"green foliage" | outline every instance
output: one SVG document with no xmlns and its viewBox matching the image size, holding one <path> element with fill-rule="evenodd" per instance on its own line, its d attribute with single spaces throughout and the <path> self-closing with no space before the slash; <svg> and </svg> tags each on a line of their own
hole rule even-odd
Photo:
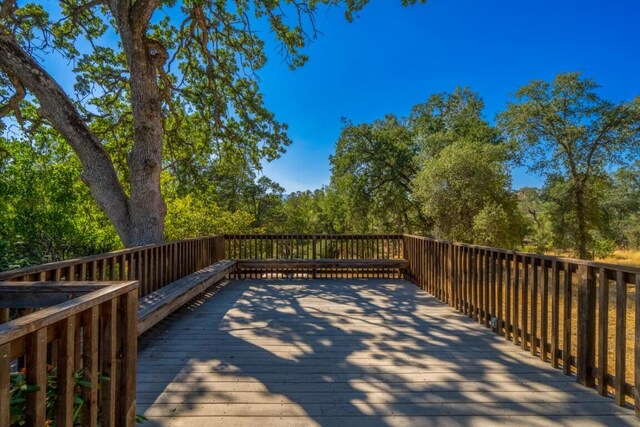
<svg viewBox="0 0 640 427">
<path fill-rule="evenodd" d="M 325 188 L 312 191 L 295 192 L 287 196 L 284 202 L 282 212 L 282 222 L 279 231 L 289 233 L 303 233 L 320 234 L 327 233 L 329 234 L 337 232 L 334 228 L 334 212 L 328 204 L 329 197 Z"/>
<path fill-rule="evenodd" d="M 575 238 L 568 239 L 564 232 L 565 242 L 582 258 L 588 258 L 593 251 L 593 231 L 602 225 L 597 220 L 597 212 L 603 208 L 604 198 L 598 196 L 601 188 L 599 181 L 605 180 L 609 169 L 636 159 L 640 145 L 640 97 L 630 102 L 613 103 L 600 98 L 596 92 L 598 85 L 592 80 L 584 78 L 578 73 L 558 74 L 552 82 L 534 81 L 519 89 L 515 94 L 516 102 L 510 103 L 505 111 L 499 115 L 499 124 L 519 152 L 519 159 L 526 162 L 531 170 L 547 176 L 547 187 L 553 186 L 552 197 L 556 202 L 557 212 L 562 221 L 557 221 L 554 227 L 558 232 L 571 228 Z"/>
<path fill-rule="evenodd" d="M 86 188 L 81 182 L 79 164 L 64 145 L 60 144 L 57 139 L 45 133 L 40 133 L 32 140 L 0 138 L 0 152 L 4 154 L 0 161 L 0 248 L 0 270 L 53 261 L 108 251 L 118 247 L 119 241 L 109 222 L 95 204 Z"/>
<path fill-rule="evenodd" d="M 382 120 L 378 120 L 371 124 L 355 125 L 347 121 L 336 144 L 335 154 L 330 157 L 332 168 L 331 186 L 339 201 L 342 223 L 338 229 L 348 232 L 395 232 L 421 230 L 423 225 L 419 208 L 412 198 L 411 182 L 416 171 L 416 157 L 418 150 L 411 133 L 405 122 L 392 115 L 388 115 Z"/>
<path fill-rule="evenodd" d="M 616 242 L 617 246 L 632 249 L 640 249 L 640 160 L 637 161 L 629 167 L 621 168 L 611 175 L 611 184 L 604 194 L 605 199 L 602 210 L 608 220 L 606 233 Z"/>
<path fill-rule="evenodd" d="M 460 140 L 493 144 L 500 143 L 499 132 L 483 118 L 484 103 L 480 96 L 469 88 L 457 87 L 453 93 L 441 93 L 430 96 L 427 102 L 413 107 L 409 120 L 409 126 L 414 134 L 418 146 L 423 157 L 435 157 L 446 147 Z"/>
<path fill-rule="evenodd" d="M 434 227 L 433 232 L 437 237 L 445 239 L 510 247 L 518 246 L 522 241 L 524 229 L 524 221 L 517 207 L 517 201 L 510 189 L 510 178 L 504 164 L 505 148 L 498 145 L 468 142 L 462 140 L 446 146 L 437 156 L 426 158 L 414 182 L 416 196 L 421 202 L 425 215 L 433 220 Z"/>
<path fill-rule="evenodd" d="M 252 227 L 254 220 L 250 213 L 240 210 L 232 212 L 223 210 L 213 202 L 209 203 L 206 199 L 193 194 L 188 194 L 182 197 L 167 198 L 168 213 L 166 218 L 165 235 L 166 240 L 175 240 L 226 233 L 247 233 L 255 231 Z"/>
<path fill-rule="evenodd" d="M 10 403 L 10 427 L 26 426 L 26 402 L 28 394 L 39 391 L 41 387 L 34 385 L 27 384 L 26 370 L 10 373 L 9 395 Z M 45 400 L 46 410 L 47 426 L 55 426 L 57 394 L 57 368 L 49 366 L 47 367 Z M 74 425 L 81 425 L 81 421 L 82 409 L 85 402 L 82 393 L 82 389 L 91 388 L 91 382 L 86 380 L 82 370 L 78 370 L 73 373 L 74 382 L 75 386 L 73 396 L 73 415 Z M 105 382 L 109 382 L 110 378 L 103 375 L 99 375 L 99 385 Z M 136 415 L 136 421 L 140 423 L 146 420 L 145 416 Z"/>
</svg>

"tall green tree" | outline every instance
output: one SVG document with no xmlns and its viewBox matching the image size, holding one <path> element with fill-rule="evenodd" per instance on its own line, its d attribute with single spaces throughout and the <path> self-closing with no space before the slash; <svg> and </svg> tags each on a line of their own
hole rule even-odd
<svg viewBox="0 0 640 427">
<path fill-rule="evenodd" d="M 437 238 L 504 247 L 515 247 L 521 245 L 525 230 L 525 222 L 518 209 L 516 196 L 510 189 L 510 176 L 506 167 L 505 160 L 508 154 L 505 146 L 459 140 L 443 148 L 438 155 L 426 157 L 414 183 L 416 196 L 419 200 L 426 216 L 432 219 L 434 226 L 433 233 Z"/>
<path fill-rule="evenodd" d="M 426 103 L 414 106 L 409 117 L 408 126 L 414 135 L 415 143 L 419 148 L 422 157 L 433 157 L 438 155 L 444 148 L 453 143 L 462 140 L 493 144 L 499 143 L 501 139 L 498 130 L 489 124 L 483 115 L 484 102 L 477 92 L 473 92 L 469 87 L 458 87 L 451 93 L 439 93 L 430 96 Z"/>
<path fill-rule="evenodd" d="M 424 222 L 417 203 L 412 198 L 412 180 L 417 170 L 416 157 L 419 151 L 412 134 L 404 121 L 393 115 L 387 115 L 384 119 L 365 124 L 355 125 L 347 121 L 335 146 L 335 152 L 330 158 L 332 174 L 331 183 L 342 203 L 343 216 L 349 231 L 356 232 L 370 232 L 374 231 L 399 232 L 424 229 Z"/>
<path fill-rule="evenodd" d="M 243 1 L 187 0 L 178 5 L 173 0 L 66 0 L 51 4 L 43 2 L 20 3 L 15 0 L 3 0 L 0 5 L 0 116 L 12 115 L 18 123 L 30 120 L 21 112 L 26 103 L 37 107 L 37 119 L 60 134 L 76 154 L 82 167 L 82 178 L 99 206 L 110 220 L 124 244 L 128 246 L 157 242 L 163 238 L 166 207 L 161 188 L 161 171 L 170 165 L 166 154 L 173 154 L 179 159 L 189 158 L 189 147 L 204 148 L 209 156 L 238 155 L 247 157 L 257 169 L 261 160 L 276 158 L 288 143 L 286 128 L 265 108 L 255 72 L 266 63 L 264 41 L 255 29 L 259 24 L 268 27 L 280 44 L 286 60 L 293 69 L 307 60 L 301 49 L 316 33 L 314 17 L 320 7 L 343 4 L 348 19 L 367 4 L 368 0 Z M 75 97 L 66 93 L 50 72 L 50 68 L 66 62 L 71 64 L 67 72 L 76 76 Z M 38 59 L 52 54 L 63 60 L 42 62 Z M 192 140 L 184 129 L 196 131 L 200 139 Z M 412 4 L 419 0 L 402 0 L 403 5 Z"/>
<path fill-rule="evenodd" d="M 547 176 L 561 177 L 566 183 L 564 196 L 570 201 L 567 206 L 571 213 L 570 220 L 576 229 L 575 249 L 579 258 L 589 258 L 593 227 L 589 222 L 589 210 L 596 209 L 602 200 L 591 197 L 590 190 L 595 189 L 594 181 L 601 179 L 606 175 L 607 168 L 625 163 L 631 159 L 638 159 L 640 144 L 640 98 L 627 102 L 614 103 L 603 99 L 596 93 L 598 86 L 595 81 L 583 77 L 578 73 L 558 74 L 552 82 L 534 81 L 515 92 L 515 102 L 509 103 L 505 111 L 499 115 L 498 120 L 501 129 L 519 148 L 521 158 L 531 170 Z"/>
</svg>

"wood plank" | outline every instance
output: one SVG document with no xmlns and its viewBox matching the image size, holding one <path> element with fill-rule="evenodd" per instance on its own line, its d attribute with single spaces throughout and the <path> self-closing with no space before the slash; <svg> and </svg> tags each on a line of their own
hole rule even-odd
<svg viewBox="0 0 640 427">
<path fill-rule="evenodd" d="M 138 335 L 140 335 L 148 330 L 171 313 L 199 294 L 205 291 L 210 287 L 222 280 L 231 272 L 235 270 L 236 266 L 236 261 L 225 260 L 212 265 L 198 272 L 194 273 L 142 298 L 139 302 L 138 317 Z"/>
<path fill-rule="evenodd" d="M 328 268 L 404 268 L 408 267 L 408 261 L 403 259 L 318 259 L 314 260 L 296 259 L 281 259 L 253 260 L 243 259 L 238 261 L 237 269 L 255 269 L 278 268 L 284 269 L 307 268 L 313 268 L 317 269 Z"/>
<path fill-rule="evenodd" d="M 71 316 L 59 323 L 59 342 L 57 348 L 57 398 L 56 403 L 57 425 L 64 427 L 72 427 L 74 424 L 74 387 L 75 389 L 74 372 L 75 330 L 77 326 L 76 321 L 76 316 Z"/>
<path fill-rule="evenodd" d="M 28 385 L 38 387 L 38 390 L 28 393 L 26 397 L 26 425 L 35 426 L 41 426 L 45 424 L 46 416 L 46 391 L 47 333 L 46 327 L 26 335 L 27 348 L 26 369 L 26 381 Z"/>
<path fill-rule="evenodd" d="M 606 275 L 601 269 L 599 277 L 598 297 L 599 301 L 598 326 L 598 373 L 597 377 L 599 394 L 605 397 L 608 393 L 607 381 L 606 379 L 608 371 L 608 355 L 609 349 L 608 344 L 609 336 L 608 332 L 609 306 L 609 281 Z"/>
<path fill-rule="evenodd" d="M 596 343 L 595 339 L 596 323 L 596 290 L 595 272 L 592 268 L 585 266 L 580 266 L 578 270 L 578 315 L 577 338 L 577 354 L 576 373 L 578 382 L 588 387 L 595 386 L 595 378 L 591 368 L 595 366 L 595 351 Z"/>
<path fill-rule="evenodd" d="M 224 420 L 242 420 L 260 415 L 260 425 L 287 425 L 292 418 L 298 426 L 319 423 L 323 415 L 332 414 L 348 424 L 361 417 L 368 424 L 368 415 L 401 417 L 422 416 L 422 424 L 438 423 L 437 414 L 493 414 L 509 414 L 511 422 L 537 416 L 547 421 L 556 415 L 581 422 L 603 416 L 626 417 L 633 413 L 581 386 L 568 376 L 524 352 L 470 319 L 403 280 L 258 280 L 232 281 L 216 291 L 200 297 L 190 306 L 173 313 L 161 329 L 142 337 L 137 382 L 140 410 L 158 420 L 188 423 L 190 418 L 197 416 L 201 423 Z M 439 262 L 437 289 L 447 296 L 444 264 Z M 484 258 L 475 264 L 483 276 Z M 458 272 L 451 276 L 464 283 Z"/>
<path fill-rule="evenodd" d="M 119 298 L 121 298 L 119 307 L 121 320 L 119 345 L 121 358 L 120 367 L 120 375 L 117 382 L 118 388 L 119 403 L 118 407 L 119 411 L 117 415 L 118 423 L 130 427 L 136 426 L 136 381 L 135 377 L 137 362 L 137 317 L 136 312 L 138 300 L 137 291 L 133 290 Z"/>
<path fill-rule="evenodd" d="M 101 374 L 110 379 L 101 384 L 101 401 L 102 425 L 106 427 L 115 427 L 117 423 L 116 407 L 118 374 L 116 354 L 117 356 L 118 345 L 117 341 L 118 337 L 117 321 L 118 317 L 117 304 L 117 298 L 102 305 L 102 340 L 103 346 L 101 354 Z"/>
<path fill-rule="evenodd" d="M 564 306 L 563 315 L 563 349 L 562 356 L 563 372 L 567 375 L 571 375 L 571 353 L 572 331 L 572 276 L 571 267 L 568 263 L 564 263 L 564 281 L 563 290 L 564 288 L 563 299 Z"/>
<path fill-rule="evenodd" d="M 634 408 L 636 416 L 640 416 L 640 274 L 636 274 L 634 297 L 634 309 L 635 313 L 634 320 L 634 337 L 633 341 L 634 347 Z"/>
<path fill-rule="evenodd" d="M 626 373 L 626 326 L 627 298 L 627 287 L 621 272 L 618 271 L 616 283 L 616 326 L 615 349 L 615 400 L 618 405 L 622 406 L 626 405 L 624 392 Z"/>
<path fill-rule="evenodd" d="M 11 366 L 10 353 L 10 344 L 0 345 L 0 427 L 10 427 L 10 370 Z"/>
<path fill-rule="evenodd" d="M 38 308 L 52 306 L 103 288 L 108 286 L 112 283 L 62 282 L 45 281 L 39 282 L 0 282 L 0 295 L 2 295 L 2 299 L 0 299 L 0 308 Z"/>
<path fill-rule="evenodd" d="M 7 343 L 36 331 L 54 324 L 72 315 L 77 314 L 127 292 L 138 287 L 137 282 L 111 282 L 111 286 L 106 287 L 55 306 L 44 309 L 0 325 L 0 345 Z"/>
<path fill-rule="evenodd" d="M 93 427 L 98 426 L 98 378 L 99 362 L 98 358 L 99 352 L 99 332 L 98 328 L 99 320 L 99 310 L 98 306 L 94 306 L 82 314 L 82 367 L 83 379 L 91 384 L 87 387 L 81 387 L 81 391 L 84 402 L 82 409 L 82 426 Z"/>
</svg>

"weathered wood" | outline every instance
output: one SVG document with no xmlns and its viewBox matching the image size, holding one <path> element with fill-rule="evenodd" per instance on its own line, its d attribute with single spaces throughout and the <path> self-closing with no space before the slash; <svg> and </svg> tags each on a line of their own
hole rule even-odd
<svg viewBox="0 0 640 427">
<path fill-rule="evenodd" d="M 199 298 L 189 308 L 173 314 L 162 334 L 142 338 L 144 345 L 138 360 L 138 410 L 159 425 L 197 425 L 215 417 L 216 422 L 271 425 L 396 425 L 398 418 L 419 414 L 423 418 L 404 421 L 398 425 L 426 425 L 483 423 L 492 424 L 494 414 L 510 414 L 500 424 L 529 424 L 535 414 L 535 424 L 636 423 L 632 417 L 621 421 L 620 416 L 632 413 L 580 386 L 573 379 L 529 356 L 474 322 L 406 282 L 394 280 L 320 280 L 311 281 L 258 280 L 233 281 L 212 295 Z M 554 416 L 566 417 L 557 421 Z"/>
<path fill-rule="evenodd" d="M 138 335 L 142 334 L 177 309 L 197 295 L 203 292 L 216 283 L 222 280 L 229 274 L 235 270 L 237 262 L 229 260 L 224 260 L 203 269 L 199 271 L 174 282 L 144 297 L 139 300 L 138 317 Z"/>
<path fill-rule="evenodd" d="M 599 276 L 598 299 L 599 297 L 598 330 L 598 372 L 597 377 L 599 394 L 605 397 L 608 393 L 607 381 L 608 361 L 608 344 L 609 336 L 608 332 L 609 324 L 609 281 L 601 268 Z"/>
<path fill-rule="evenodd" d="M 167 284 L 170 273 L 174 275 L 173 281 L 196 271 L 195 265 L 202 266 L 214 263 L 224 257 L 224 251 L 208 251 L 208 247 L 218 247 L 224 244 L 224 236 L 213 236 L 188 240 L 136 247 L 118 251 L 70 260 L 0 272 L 0 281 L 31 281 L 35 280 L 42 281 L 48 280 L 58 282 L 62 280 L 66 281 L 85 280 L 96 281 L 117 280 L 126 277 L 130 280 L 138 280 L 140 284 L 139 288 L 141 297 Z M 53 297 L 44 296 L 49 299 L 40 306 L 52 305 L 61 302 Z M 189 258 L 186 252 L 180 251 L 185 248 L 191 248 L 193 252 L 193 257 Z M 175 272 L 174 267 L 178 266 L 177 257 L 181 257 L 180 272 Z M 2 313 L 7 311 L 0 307 L 0 323 L 2 323 Z M 173 254 L 171 260 L 168 259 L 167 253 Z"/>
<path fill-rule="evenodd" d="M 537 356 L 538 346 L 536 343 L 538 342 L 537 330 L 538 320 L 538 267 L 536 264 L 536 259 L 532 257 L 531 260 L 531 296 L 530 300 L 531 310 L 531 329 L 530 336 L 531 334 L 530 343 L 531 343 L 530 350 L 532 356 Z"/>
<path fill-rule="evenodd" d="M 137 355 L 137 327 L 138 318 L 136 312 L 138 304 L 137 291 L 133 290 L 120 297 L 120 314 L 121 324 L 124 330 L 120 337 L 120 358 L 121 374 L 118 380 L 118 389 L 117 393 L 120 398 L 117 415 L 118 423 L 130 427 L 136 426 L 136 377 Z"/>
<path fill-rule="evenodd" d="M 26 361 L 26 383 L 39 389 L 26 394 L 26 424 L 32 426 L 44 426 L 46 418 L 46 383 L 47 369 L 46 365 L 47 337 L 47 333 L 46 329 L 42 328 L 26 335 L 27 354 Z"/>
<path fill-rule="evenodd" d="M 91 384 L 87 387 L 82 387 L 81 390 L 84 402 L 82 409 L 82 426 L 93 427 L 98 426 L 98 371 L 99 365 L 98 354 L 99 336 L 98 325 L 99 317 L 98 306 L 95 306 L 83 313 L 82 326 L 82 338 L 83 352 L 82 363 L 83 367 L 82 371 L 84 380 Z"/>
<path fill-rule="evenodd" d="M 42 282 L 0 282 L 0 294 L 2 297 L 0 300 L 0 307 L 7 308 L 37 308 L 46 307 L 58 304 L 105 287 L 111 285 L 107 283 L 75 282 L 54 282 L 44 281 Z"/>
<path fill-rule="evenodd" d="M 608 281 L 615 279 L 621 289 L 633 284 L 640 273 L 639 268 L 512 251 L 450 242 L 434 239 L 404 235 L 404 247 L 408 258 L 413 260 L 407 268 L 407 277 L 420 280 L 415 270 L 422 263 L 428 266 L 433 278 L 429 292 L 441 299 L 447 300 L 448 289 L 442 279 L 452 275 L 455 282 L 459 282 L 460 291 L 451 305 L 480 322 L 486 323 L 487 313 L 494 315 L 495 310 L 504 309 L 504 322 L 499 312 L 497 333 L 512 339 L 513 343 L 530 350 L 533 355 L 537 350 L 542 361 L 550 360 L 552 367 L 558 367 L 561 359 L 564 373 L 570 375 L 575 367 L 579 382 L 589 386 L 598 385 L 600 394 L 607 394 L 611 385 L 618 398 L 624 400 L 624 396 L 635 396 L 635 387 L 622 379 L 614 379 L 608 364 L 608 330 L 610 326 L 607 293 Z M 631 350 L 622 340 L 623 328 L 617 327 L 617 345 L 626 347 L 616 351 L 616 364 L 620 370 L 624 364 L 617 355 Z M 501 267 L 504 257 L 504 292 L 500 291 L 500 272 L 495 271 Z M 618 317 L 623 321 L 623 310 L 631 310 L 617 302 Z M 577 304 L 573 303 L 573 279 L 577 282 Z M 424 253 L 415 249 L 418 243 L 433 249 Z M 448 269 L 442 270 L 442 266 L 448 266 L 453 262 L 456 267 L 450 274 Z M 596 271 L 601 285 L 595 287 Z M 635 340 L 639 339 L 640 332 L 633 331 Z M 464 258 L 461 263 L 456 260 L 460 253 Z M 577 348 L 572 355 L 572 344 Z M 594 337 L 597 329 L 598 340 Z"/>
<path fill-rule="evenodd" d="M 10 369 L 11 365 L 10 354 L 10 343 L 0 345 L 0 427 L 10 427 Z"/>
<path fill-rule="evenodd" d="M 635 415 L 640 416 L 640 274 L 636 274 L 634 297 L 634 307 L 635 311 L 634 322 L 634 338 L 633 342 L 634 346 L 634 394 L 633 398 Z"/>
<path fill-rule="evenodd" d="M 555 368 L 559 367 L 559 360 L 558 356 L 559 350 L 559 331 L 560 317 L 559 313 L 560 301 L 560 271 L 558 267 L 558 262 L 554 261 L 552 264 L 552 273 L 551 271 L 552 279 L 552 305 L 551 309 L 552 313 L 551 340 L 550 350 L 551 352 L 551 366 Z"/>
<path fill-rule="evenodd" d="M 595 361 L 596 343 L 595 339 L 596 323 L 596 289 L 595 272 L 592 267 L 580 266 L 578 270 L 578 315 L 577 338 L 577 359 L 576 374 L 578 382 L 588 387 L 595 386 L 595 378 L 592 371 L 592 367 L 595 366 Z"/>
<path fill-rule="evenodd" d="M 546 362 L 549 349 L 549 335 L 548 331 L 549 327 L 549 270 L 547 266 L 543 264 L 541 269 L 542 277 L 542 292 L 541 317 L 540 358 L 542 362 Z"/>
<path fill-rule="evenodd" d="M 528 258 L 524 256 L 522 258 L 522 280 L 521 284 L 522 288 L 521 297 L 522 301 L 521 312 L 521 318 L 520 327 L 522 328 L 521 337 L 521 347 L 523 350 L 527 350 L 528 339 L 529 331 L 528 333 L 529 307 L 529 271 Z"/>
<path fill-rule="evenodd" d="M 101 375 L 110 379 L 101 384 L 101 393 L 102 425 L 105 427 L 115 427 L 117 423 L 116 410 L 116 400 L 119 396 L 116 395 L 117 390 L 118 374 L 117 362 L 118 338 L 117 321 L 118 317 L 117 304 L 117 298 L 103 304 L 102 309 L 102 337 L 103 345 L 101 363 Z"/>
<path fill-rule="evenodd" d="M 74 424 L 74 390 L 75 386 L 74 377 L 74 363 L 76 316 L 73 315 L 59 322 L 59 342 L 57 348 L 57 388 L 56 392 L 57 396 L 56 405 L 57 425 L 63 427 L 72 427 Z"/>
<path fill-rule="evenodd" d="M 563 371 L 566 375 L 571 375 L 571 353 L 572 331 L 572 274 L 570 265 L 568 263 L 564 263 L 564 287 L 563 300 L 564 304 L 563 317 L 563 353 L 562 355 Z"/>
<path fill-rule="evenodd" d="M 615 349 L 615 391 L 616 389 L 615 399 L 616 403 L 621 406 L 625 406 L 625 396 L 624 392 L 626 375 L 626 337 L 627 291 L 627 287 L 622 273 L 620 271 L 617 276 L 616 285 L 616 326 Z"/>
<path fill-rule="evenodd" d="M 344 268 L 348 269 L 359 268 L 396 268 L 400 269 L 408 267 L 408 261 L 404 259 L 319 259 L 315 260 L 295 259 L 281 259 L 255 260 L 243 259 L 238 261 L 238 270 L 249 269 L 265 269 L 269 268 L 288 269 L 296 269 L 305 268 L 312 269 L 335 268 Z"/>
</svg>

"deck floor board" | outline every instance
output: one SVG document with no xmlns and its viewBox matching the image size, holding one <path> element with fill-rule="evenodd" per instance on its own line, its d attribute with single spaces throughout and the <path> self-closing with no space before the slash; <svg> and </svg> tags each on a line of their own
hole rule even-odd
<svg viewBox="0 0 640 427">
<path fill-rule="evenodd" d="M 212 425 L 247 426 L 328 426 L 533 425 L 640 425 L 632 410 L 616 406 L 613 401 L 577 384 L 574 377 L 566 376 L 407 282 L 399 279 L 283 280 L 235 280 L 200 297 L 167 318 L 141 338 L 138 365 L 137 397 L 138 411 L 148 417 L 147 426 L 200 426 Z"/>
</svg>

